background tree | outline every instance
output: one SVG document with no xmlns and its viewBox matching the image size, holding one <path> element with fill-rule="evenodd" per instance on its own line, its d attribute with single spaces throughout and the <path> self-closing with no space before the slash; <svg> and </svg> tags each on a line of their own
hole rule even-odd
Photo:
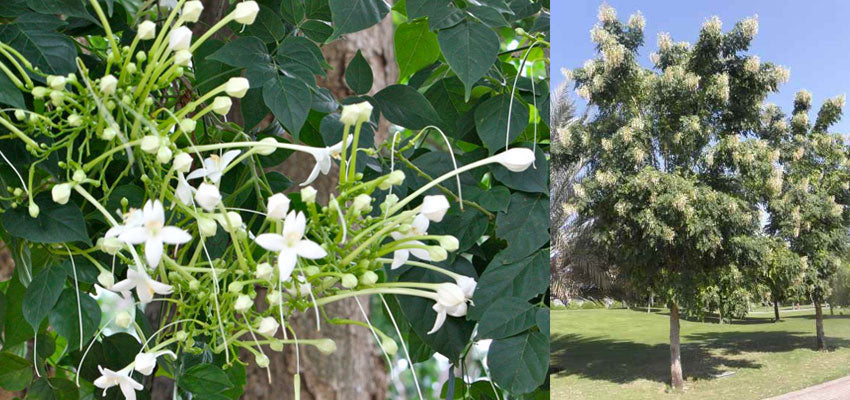
<svg viewBox="0 0 850 400">
<path fill-rule="evenodd" d="M 789 76 L 785 69 L 744 55 L 759 27 L 754 17 L 738 23 L 726 33 L 719 19 L 711 18 L 703 26 L 696 44 L 674 43 L 666 33 L 658 36 L 659 51 L 651 56 L 655 69 L 642 68 L 636 61 L 637 50 L 643 43 L 644 19 L 639 13 L 630 17 L 628 23 L 619 22 L 613 9 L 604 4 L 599 10 L 599 21 L 590 33 L 600 55 L 574 71 L 577 91 L 595 111 L 588 123 L 572 129 L 569 147 L 589 160 L 585 177 L 576 187 L 576 205 L 580 217 L 595 218 L 593 239 L 607 250 L 628 278 L 650 287 L 670 302 L 671 383 L 676 390 L 683 387 L 679 342 L 679 307 L 698 310 L 703 306 L 694 302 L 711 277 L 734 262 L 734 238 L 755 235 L 760 227 L 756 203 L 761 191 L 748 185 L 768 180 L 776 157 L 766 142 L 751 135 L 759 122 L 761 101 Z"/>
</svg>

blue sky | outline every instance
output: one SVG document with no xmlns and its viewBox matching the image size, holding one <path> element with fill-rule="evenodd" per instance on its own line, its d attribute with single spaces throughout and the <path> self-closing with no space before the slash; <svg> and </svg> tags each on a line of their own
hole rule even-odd
<svg viewBox="0 0 850 400">
<path fill-rule="evenodd" d="M 645 44 L 640 50 L 639 59 L 644 66 L 651 66 L 648 54 L 657 49 L 656 40 L 658 32 L 669 32 L 674 41 L 687 41 L 693 43 L 703 22 L 713 15 L 720 16 L 725 30 L 729 30 L 738 20 L 758 14 L 759 31 L 749 52 L 758 55 L 761 59 L 785 66 L 791 70 L 790 81 L 780 87 L 780 92 L 769 97 L 767 101 L 778 104 L 786 113 L 790 113 L 794 95 L 801 88 L 812 92 L 814 109 L 818 110 L 824 99 L 850 92 L 850 1 L 842 0 L 737 0 L 608 0 L 607 3 L 615 8 L 620 19 L 625 21 L 630 14 L 640 10 L 646 19 Z M 596 54 L 588 32 L 594 24 L 601 0 L 554 0 L 551 5 L 552 17 L 552 88 L 565 81 L 559 70 L 563 67 L 574 69 Z M 850 107 L 845 107 L 844 119 L 831 130 L 835 132 L 850 133 Z M 582 100 L 574 96 L 578 106 L 583 107 Z"/>
</svg>

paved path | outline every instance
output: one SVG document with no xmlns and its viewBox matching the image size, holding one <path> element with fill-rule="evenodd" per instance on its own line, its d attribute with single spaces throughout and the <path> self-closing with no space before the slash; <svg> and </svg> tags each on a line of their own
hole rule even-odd
<svg viewBox="0 0 850 400">
<path fill-rule="evenodd" d="M 765 400 L 843 400 L 850 399 L 850 376 L 845 377 L 830 381 L 814 386 L 768 399 Z"/>
</svg>

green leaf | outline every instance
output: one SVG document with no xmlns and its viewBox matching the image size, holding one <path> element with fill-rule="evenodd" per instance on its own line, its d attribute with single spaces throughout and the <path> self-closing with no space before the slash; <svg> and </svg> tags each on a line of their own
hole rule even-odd
<svg viewBox="0 0 850 400">
<path fill-rule="evenodd" d="M 246 130 L 247 129 L 251 129 L 258 125 L 265 117 L 269 113 L 269 109 L 265 105 L 262 93 L 262 88 L 250 88 L 241 101 L 241 108 Z"/>
<path fill-rule="evenodd" d="M 511 197 L 511 201 L 507 213 L 498 213 L 496 220 L 496 235 L 509 243 L 504 252 L 508 255 L 508 260 L 516 260 L 522 258 L 538 249 L 549 241 L 549 198 L 544 195 L 532 195 L 515 191 Z"/>
<path fill-rule="evenodd" d="M 516 139 L 529 123 L 529 111 L 528 106 L 515 96 L 511 106 L 511 96 L 507 94 L 501 94 L 484 101 L 476 108 L 474 116 L 478 135 L 491 154 L 505 147 L 507 135 L 508 143 Z"/>
<path fill-rule="evenodd" d="M 547 308 L 539 308 L 536 314 L 536 324 L 539 330 L 546 336 L 550 336 L 550 310 Z"/>
<path fill-rule="evenodd" d="M 473 299 L 474 306 L 469 309 L 468 318 L 475 320 L 479 320 L 485 311 L 498 299 L 506 296 L 510 296 L 528 300 L 545 291 L 549 283 L 549 269 L 548 250 L 541 250 L 521 260 L 513 262 L 504 262 L 504 252 L 498 254 L 490 263 L 480 277 Z"/>
<path fill-rule="evenodd" d="M 73 41 L 65 35 L 28 24 L 13 23 L 0 26 L 0 40 L 16 49 L 33 64 L 41 69 L 41 71 L 48 74 L 64 75 L 77 71 L 74 62 L 77 56 L 77 51 Z"/>
<path fill-rule="evenodd" d="M 22 93 L 5 73 L 0 73 L 0 103 L 25 110 L 26 106 Z"/>
<path fill-rule="evenodd" d="M 488 190 L 484 190 L 476 186 L 464 186 L 463 192 L 466 199 L 476 202 L 489 211 L 494 212 L 506 212 L 510 203 L 511 192 L 504 186 L 495 186 Z"/>
<path fill-rule="evenodd" d="M 92 297 L 85 293 L 80 293 L 79 297 L 82 323 L 82 338 L 80 334 L 80 315 L 77 311 L 77 295 L 73 289 L 69 288 L 63 291 L 56 304 L 50 312 L 48 316 L 50 324 L 57 333 L 67 339 L 72 348 L 78 348 L 80 343 L 87 343 L 97 330 L 99 326 L 101 318 L 101 311 L 97 303 Z"/>
<path fill-rule="evenodd" d="M 422 21 L 415 21 L 411 22 L 399 24 L 394 35 L 394 45 L 396 56 L 396 60 L 399 67 L 399 79 L 403 80 L 421 69 L 437 61 L 440 55 L 440 48 L 437 39 L 437 35 L 429 30 L 426 22 Z"/>
<path fill-rule="evenodd" d="M 40 378 L 30 387 L 25 398 L 27 400 L 76 400 L 80 398 L 77 386 L 70 380 L 62 378 Z"/>
<path fill-rule="evenodd" d="M 373 76 L 371 68 L 368 62 L 363 56 L 360 50 L 358 50 L 348 65 L 345 70 L 345 80 L 348 86 L 357 94 L 366 94 L 371 88 L 373 84 Z"/>
<path fill-rule="evenodd" d="M 260 39 L 266 43 L 278 42 L 286 38 L 287 30 L 280 18 L 272 9 L 264 5 L 260 5 L 260 10 L 254 23 L 246 27 L 247 33 Z"/>
<path fill-rule="evenodd" d="M 0 332 L 2 332 L 5 324 L 6 316 L 6 312 L 8 305 L 8 301 L 6 300 L 6 296 L 1 290 L 0 293 Z"/>
<path fill-rule="evenodd" d="M 370 27 L 378 23 L 386 16 L 389 11 L 389 7 L 384 0 L 329 0 L 328 3 L 335 29 L 335 36 L 339 36 L 348 33 L 356 32 Z"/>
<path fill-rule="evenodd" d="M 446 7 L 440 9 L 428 18 L 429 24 L 429 28 L 434 31 L 449 28 L 458 24 L 466 18 L 466 15 L 459 9 L 452 7 Z"/>
<path fill-rule="evenodd" d="M 303 76 L 304 81 L 314 81 L 313 75 L 325 75 L 324 67 L 327 65 L 318 46 L 309 40 L 303 37 L 290 36 L 285 39 L 277 49 L 275 57 L 279 64 L 280 68 L 291 73 L 296 76 Z"/>
<path fill-rule="evenodd" d="M 532 305 L 525 299 L 514 297 L 503 297 L 498 299 L 491 305 L 487 309 L 483 314 L 479 322 L 477 337 L 482 338 L 498 339 L 515 335 L 526 330 L 536 324 L 536 313 Z"/>
<path fill-rule="evenodd" d="M 444 56 L 450 66 L 464 84 L 466 90 L 465 99 L 469 98 L 472 88 L 478 80 L 486 74 L 496 60 L 499 49 L 499 36 L 485 25 L 474 21 L 464 21 L 452 27 L 438 32 L 438 40 Z"/>
<path fill-rule="evenodd" d="M 215 60 L 210 56 L 222 49 L 225 45 L 223 42 L 211 39 L 206 41 L 198 47 L 194 53 L 194 60 L 195 76 L 197 84 L 197 88 L 200 93 L 204 94 L 224 83 L 231 77 L 238 76 L 241 68 L 232 66 L 220 61 Z M 115 208 L 109 208 L 110 211 Z"/>
<path fill-rule="evenodd" d="M 489 350 L 487 363 L 493 379 L 496 384 L 512 393 L 520 394 L 531 392 L 545 381 L 547 375 L 549 360 L 549 338 L 540 332 L 535 331 L 508 338 L 494 340 Z"/>
<path fill-rule="evenodd" d="M 407 17 L 411 20 L 423 17 L 428 17 L 435 14 L 442 8 L 450 7 L 451 0 L 407 0 L 406 3 Z"/>
<path fill-rule="evenodd" d="M 278 76 L 270 80 L 263 86 L 263 98 L 265 103 L 275 116 L 280 123 L 292 134 L 296 134 L 300 131 L 306 120 L 311 104 L 311 93 L 308 87 L 301 81 L 297 79 L 284 76 Z"/>
<path fill-rule="evenodd" d="M 16 355 L 5 352 L 0 352 L 0 387 L 11 392 L 23 390 L 28 386 L 33 376 L 32 367 L 29 361 Z"/>
<path fill-rule="evenodd" d="M 266 64 L 270 62 L 270 58 L 266 46 L 260 38 L 249 36 L 244 36 L 236 38 L 208 56 L 209 59 L 221 62 L 228 65 L 236 67 L 246 67 L 250 65 L 262 64 Z"/>
<path fill-rule="evenodd" d="M 22 306 L 22 311 L 24 319 L 37 331 L 41 323 L 56 303 L 62 292 L 62 288 L 67 276 L 64 269 L 57 265 L 44 267 L 33 279 L 29 286 L 27 287 Z"/>
<path fill-rule="evenodd" d="M 325 43 L 330 38 L 333 33 L 333 27 L 325 22 L 318 20 L 311 20 L 306 21 L 301 25 L 301 29 L 308 38 L 319 43 Z"/>
<path fill-rule="evenodd" d="M 0 16 L 8 18 L 14 18 L 27 13 L 30 13 L 31 11 L 26 4 L 26 0 L 6 0 L 0 3 Z"/>
<path fill-rule="evenodd" d="M 493 178 L 511 189 L 534 193 L 549 194 L 549 161 L 540 147 L 535 150 L 535 163 L 524 171 L 520 172 L 513 172 L 504 167 L 499 164 L 491 164 L 489 167 L 493 174 Z"/>
<path fill-rule="evenodd" d="M 464 114 L 471 110 L 473 105 L 464 101 L 464 87 L 462 82 L 455 76 L 450 76 L 436 82 L 428 88 L 424 95 L 434 107 L 443 122 L 440 126 L 448 136 L 460 139 L 458 124 Z M 472 118 L 469 118 L 471 124 Z"/>
<path fill-rule="evenodd" d="M 449 213 L 446 214 L 443 221 L 437 224 L 433 224 L 431 230 L 435 234 L 449 234 L 456 237 L 459 242 L 459 246 L 455 254 L 465 251 L 473 246 L 487 230 L 489 220 L 486 215 L 471 207 L 467 207 L 464 211 L 460 211 L 454 204 Z"/>
<path fill-rule="evenodd" d="M 86 7 L 82 0 L 27 0 L 27 5 L 33 10 L 39 13 L 50 15 L 59 14 L 71 17 L 78 17 L 86 19 L 96 23 L 100 23 L 86 10 Z"/>
<path fill-rule="evenodd" d="M 482 22 L 492 28 L 505 27 L 510 26 L 502 14 L 494 8 L 486 6 L 478 6 L 470 4 L 467 8 L 468 12 L 477 18 Z"/>
<path fill-rule="evenodd" d="M 421 129 L 429 125 L 435 125 L 439 124 L 441 120 L 434 109 L 425 97 L 417 91 L 409 86 L 396 84 L 386 87 L 374 96 L 385 118 L 391 122 L 409 129 L 416 130 Z"/>
<path fill-rule="evenodd" d="M 303 0 L 282 0 L 280 7 L 281 14 L 284 20 L 289 23 L 293 25 L 297 25 L 304 19 L 305 15 L 304 4 Z"/>
<path fill-rule="evenodd" d="M 7 305 L 6 316 L 6 321 L 15 321 L 15 323 L 6 323 L 4 327 L 4 348 L 9 348 L 25 342 L 34 336 L 34 331 L 26 324 L 22 323 L 24 320 L 22 309 L 24 296 L 27 289 L 22 285 L 18 279 L 11 279 L 6 290 Z"/>
<path fill-rule="evenodd" d="M 12 236 L 38 243 L 60 243 L 78 241 L 91 245 L 91 243 L 81 211 L 75 204 L 71 202 L 61 205 L 53 202 L 49 194 L 43 194 L 36 197 L 35 202 L 40 208 L 40 212 L 37 218 L 31 218 L 26 206 L 7 210 L 2 214 L 2 223 L 7 232 Z"/>
<path fill-rule="evenodd" d="M 213 395 L 221 393 L 234 387 L 228 378 L 227 374 L 219 367 L 208 363 L 204 363 L 193 366 L 177 379 L 177 386 L 199 396 Z"/>
</svg>

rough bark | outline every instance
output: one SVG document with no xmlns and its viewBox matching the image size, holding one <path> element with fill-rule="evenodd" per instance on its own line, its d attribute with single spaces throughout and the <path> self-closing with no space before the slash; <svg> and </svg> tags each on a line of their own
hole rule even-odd
<svg viewBox="0 0 850 400">
<path fill-rule="evenodd" d="M 816 332 L 816 349 L 820 351 L 825 351 L 826 347 L 825 334 L 823 324 L 823 319 L 822 306 L 821 301 L 815 299 L 815 303 L 814 301 L 816 316 L 815 314 Z"/>
<path fill-rule="evenodd" d="M 780 316 L 779 311 L 778 302 L 779 301 L 775 300 L 773 302 L 775 318 L 774 322 L 776 322 L 780 321 Z"/>
<path fill-rule="evenodd" d="M 679 315 L 679 309 L 677 303 L 673 302 L 670 309 L 670 350 L 671 386 L 677 390 L 683 390 L 683 376 L 681 364 L 680 348 Z"/>
</svg>

